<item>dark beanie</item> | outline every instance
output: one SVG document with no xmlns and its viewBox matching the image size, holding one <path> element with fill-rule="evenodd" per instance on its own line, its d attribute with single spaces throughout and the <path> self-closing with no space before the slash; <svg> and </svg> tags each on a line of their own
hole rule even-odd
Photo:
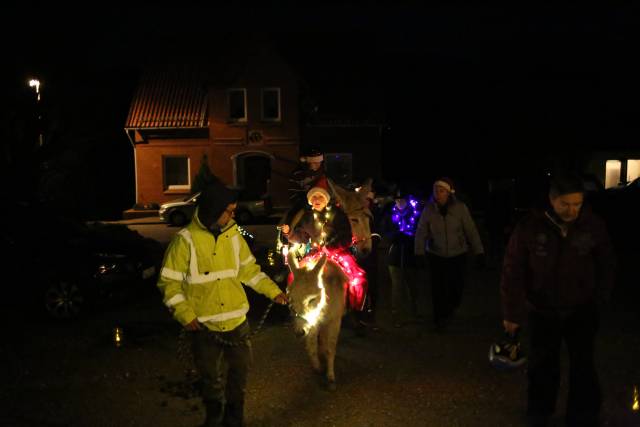
<svg viewBox="0 0 640 427">
<path fill-rule="evenodd" d="M 198 218 L 203 225 L 208 228 L 215 223 L 222 214 L 229 204 L 236 202 L 238 197 L 237 193 L 226 186 L 216 178 L 206 185 L 198 199 Z"/>
</svg>

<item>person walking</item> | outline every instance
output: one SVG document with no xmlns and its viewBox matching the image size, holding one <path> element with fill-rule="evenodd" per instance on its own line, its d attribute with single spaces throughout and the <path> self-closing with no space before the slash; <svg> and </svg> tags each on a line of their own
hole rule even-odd
<svg viewBox="0 0 640 427">
<path fill-rule="evenodd" d="M 504 330 L 514 336 L 527 318 L 530 338 L 528 377 L 527 418 L 530 426 L 546 426 L 555 410 L 561 375 L 560 354 L 562 341 L 566 344 L 569 357 L 569 392 L 566 411 L 566 422 L 568 426 L 590 427 L 599 425 L 599 413 L 602 397 L 594 360 L 595 337 L 599 325 L 598 302 L 607 302 L 613 285 L 615 258 L 609 236 L 603 221 L 584 205 L 584 186 L 579 176 L 569 173 L 553 176 L 548 193 L 549 205 L 543 209 L 536 209 L 519 221 L 510 238 L 504 260 L 501 282 L 501 293 Z"/>
<path fill-rule="evenodd" d="M 401 327 L 410 320 L 417 320 L 418 312 L 418 296 L 419 276 L 414 253 L 416 228 L 421 210 L 419 203 L 416 199 L 399 190 L 395 193 L 395 203 L 385 217 L 383 224 L 385 238 L 389 241 L 389 247 L 387 255 L 387 262 L 391 283 L 391 298 L 392 320 L 395 327 Z"/>
<path fill-rule="evenodd" d="M 174 318 L 191 334 L 194 362 L 202 380 L 202 397 L 206 410 L 205 426 L 243 426 L 245 392 L 248 372 L 252 356 L 249 338 L 250 327 L 246 315 L 249 310 L 249 304 L 242 283 L 280 304 L 287 304 L 286 296 L 273 281 L 262 272 L 233 219 L 237 195 L 216 179 L 205 187 L 200 197 L 191 223 L 176 234 L 167 248 L 157 285 L 163 294 L 163 300 L 172 312 Z"/>
<path fill-rule="evenodd" d="M 467 268 L 468 253 L 471 249 L 480 267 L 484 264 L 484 249 L 478 231 L 466 205 L 455 197 L 455 188 L 451 178 L 443 177 L 434 182 L 432 195 L 426 203 L 419 220 L 415 236 L 415 252 L 419 265 L 429 265 L 432 293 L 433 319 L 436 329 L 443 330 L 446 326 L 461 303 Z"/>
</svg>

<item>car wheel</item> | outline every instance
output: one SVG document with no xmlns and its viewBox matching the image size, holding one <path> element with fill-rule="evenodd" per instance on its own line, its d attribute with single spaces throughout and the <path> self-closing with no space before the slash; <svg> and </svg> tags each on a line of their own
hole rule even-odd
<svg viewBox="0 0 640 427">
<path fill-rule="evenodd" d="M 60 279 L 55 279 L 50 282 L 45 291 L 45 308 L 48 314 L 54 318 L 59 319 L 68 319 L 77 317 L 81 312 L 85 304 L 85 299 L 80 290 L 78 284 L 74 280 Z"/>
<path fill-rule="evenodd" d="M 187 217 L 186 216 L 183 212 L 179 211 L 176 211 L 171 214 L 170 219 L 170 223 L 175 226 L 179 227 L 185 225 L 187 221 Z"/>
<path fill-rule="evenodd" d="M 242 225 L 250 223 L 253 218 L 250 212 L 249 212 L 245 210 L 240 210 L 242 211 L 236 211 L 235 218 L 235 219 L 237 223 Z"/>
</svg>

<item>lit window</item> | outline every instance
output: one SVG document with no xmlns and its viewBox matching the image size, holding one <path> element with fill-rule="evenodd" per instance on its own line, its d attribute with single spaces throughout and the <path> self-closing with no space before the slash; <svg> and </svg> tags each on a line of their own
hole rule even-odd
<svg viewBox="0 0 640 427">
<path fill-rule="evenodd" d="M 165 190 L 189 190 L 191 186 L 190 179 L 190 165 L 189 158 L 184 156 L 177 157 L 164 157 L 164 176 Z"/>
<path fill-rule="evenodd" d="M 267 121 L 281 121 L 280 96 L 280 88 L 264 88 L 261 92 L 262 114 L 262 120 Z"/>
<path fill-rule="evenodd" d="M 235 121 L 241 121 L 243 122 L 247 120 L 246 101 L 246 89 L 229 89 L 228 94 L 228 100 L 229 116 L 230 120 Z"/>
<path fill-rule="evenodd" d="M 621 166 L 621 161 L 617 160 L 606 160 L 605 184 L 605 188 L 609 188 L 617 186 L 620 182 Z"/>
<path fill-rule="evenodd" d="M 630 182 L 634 180 L 639 177 L 640 177 L 640 159 L 630 159 L 628 160 L 627 161 L 627 177 L 625 181 Z"/>
</svg>

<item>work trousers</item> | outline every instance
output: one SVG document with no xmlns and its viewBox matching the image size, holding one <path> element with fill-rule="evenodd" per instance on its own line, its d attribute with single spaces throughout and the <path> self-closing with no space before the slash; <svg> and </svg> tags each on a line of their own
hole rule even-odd
<svg viewBox="0 0 640 427">
<path fill-rule="evenodd" d="M 224 408 L 219 415 L 221 421 L 224 414 L 224 425 L 242 425 L 242 414 L 248 373 L 252 360 L 251 344 L 248 338 L 251 329 L 247 320 L 234 330 L 227 332 L 214 332 L 207 330 L 198 331 L 193 333 L 192 350 L 195 364 L 202 381 L 202 396 L 205 406 Z M 234 344 L 239 343 L 239 345 L 226 345 L 222 340 Z"/>
<path fill-rule="evenodd" d="M 428 267 L 430 272 L 432 295 L 433 319 L 436 324 L 451 316 L 461 303 L 465 279 L 467 272 L 467 253 L 452 257 L 443 257 L 428 253 Z"/>
<path fill-rule="evenodd" d="M 540 417 L 549 417 L 555 410 L 561 374 L 560 358 L 561 344 L 565 342 L 569 357 L 569 390 L 566 415 L 567 425 L 584 427 L 597 426 L 602 397 L 598 378 L 594 362 L 594 342 L 599 323 L 599 317 L 595 305 L 590 304 L 562 313 L 553 313 L 534 311 L 530 312 L 529 321 L 531 335 L 528 376 L 528 415 Z"/>
</svg>

